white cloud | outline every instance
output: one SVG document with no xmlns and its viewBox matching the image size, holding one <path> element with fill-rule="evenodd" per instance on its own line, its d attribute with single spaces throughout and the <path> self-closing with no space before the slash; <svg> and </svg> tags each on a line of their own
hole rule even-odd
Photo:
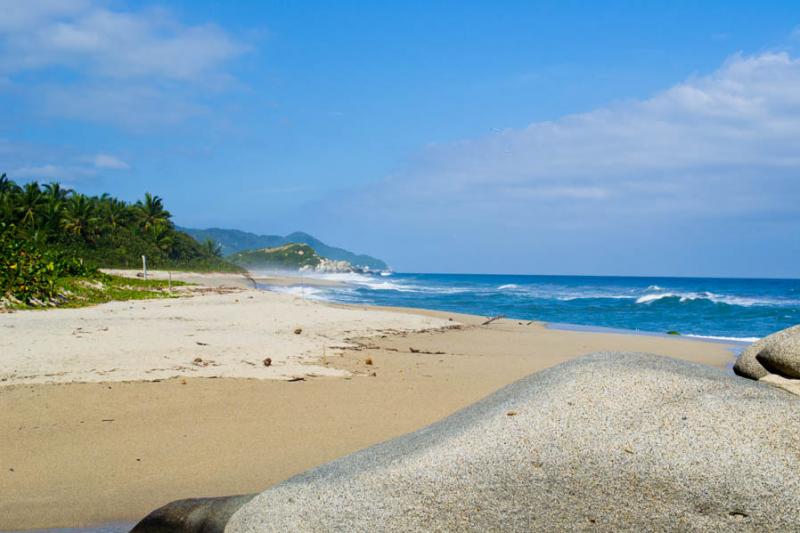
<svg viewBox="0 0 800 533">
<path fill-rule="evenodd" d="M 90 0 L 29 0 L 24 2 L 15 0 L 0 0 L 0 10 L 4 14 L 0 19 L 0 32 L 19 32 L 35 26 L 53 18 L 63 16 L 73 16 L 87 9 L 90 5 Z"/>
<path fill-rule="evenodd" d="M 77 120 L 112 124 L 136 131 L 142 131 L 158 126 L 174 126 L 193 118 L 209 114 L 208 108 L 196 103 L 182 92 L 178 93 L 145 83 L 112 83 L 57 85 L 34 88 L 31 92 L 39 106 L 36 112 L 49 116 L 55 116 Z"/>
<path fill-rule="evenodd" d="M 734 56 L 713 74 L 688 80 L 646 100 L 631 101 L 547 122 L 534 123 L 523 129 L 509 129 L 487 137 L 429 146 L 414 170 L 377 185 L 367 194 L 406 201 L 468 205 L 478 208 L 520 203 L 549 205 L 553 198 L 563 198 L 568 209 L 593 205 L 629 210 L 636 208 L 630 201 L 649 202 L 648 209 L 745 210 L 758 207 L 769 196 L 771 208 L 798 209 L 785 194 L 787 190 L 797 191 L 800 183 L 800 61 L 784 53 L 750 57 Z"/>
<path fill-rule="evenodd" d="M 245 43 L 213 24 L 184 24 L 165 9 L 153 8 L 138 10 L 113 9 L 100 0 L 36 0 L 30 1 L 0 0 L 0 80 L 6 80 L 0 87 L 7 91 L 18 76 L 44 73 L 41 78 L 28 78 L 16 94 L 28 100 L 32 110 L 51 116 L 137 127 L 178 123 L 198 114 L 201 93 L 237 86 L 237 82 L 228 70 L 230 62 L 250 49 Z"/>
<path fill-rule="evenodd" d="M 458 250 L 471 261 L 489 261 L 477 250 L 494 250 L 497 257 L 511 257 L 520 249 L 546 245 L 549 250 L 568 242 L 587 249 L 586 266 L 612 243 L 622 246 L 628 236 L 637 235 L 638 248 L 653 246 L 651 234 L 678 242 L 688 239 L 704 239 L 738 249 L 747 234 L 756 240 L 765 234 L 752 229 L 773 221 L 783 231 L 800 230 L 800 61 L 785 53 L 767 53 L 755 56 L 733 56 L 713 74 L 689 79 L 645 100 L 628 101 L 551 121 L 533 123 L 523 129 L 507 129 L 484 137 L 428 146 L 409 170 L 337 199 L 322 211 L 324 217 L 336 213 L 343 230 L 369 236 L 375 253 L 392 253 L 381 244 L 401 242 L 408 231 L 418 236 L 414 242 L 421 250 L 447 235 L 450 250 Z M 463 236 L 465 246 L 458 248 L 455 235 Z M 572 249 L 562 252 L 562 257 L 580 255 Z M 503 271 L 502 264 L 478 267 Z M 702 233 L 713 226 L 715 238 Z M 539 268 L 551 259 L 539 256 Z M 454 267 L 444 259 L 441 268 Z M 629 255 L 629 265 L 639 260 Z M 564 271 L 557 265 L 549 271 Z"/>
<path fill-rule="evenodd" d="M 9 72 L 16 72 L 51 67 L 81 68 L 98 76 L 125 78 L 150 76 L 170 80 L 197 80 L 204 76 L 218 76 L 220 67 L 227 61 L 244 52 L 247 47 L 213 24 L 187 26 L 176 21 L 165 10 L 153 9 L 138 11 L 113 11 L 95 2 L 20 2 L 9 0 L 2 3 L 2 10 L 10 9 L 12 16 L 0 28 L 4 51 L 0 67 Z"/>
<path fill-rule="evenodd" d="M 15 179 L 56 180 L 63 179 L 66 171 L 63 167 L 51 164 L 46 164 L 39 166 L 23 166 L 12 170 L 11 177 Z"/>
<path fill-rule="evenodd" d="M 129 164 L 117 156 L 108 153 L 86 154 L 77 149 L 63 146 L 18 142 L 0 138 L 0 173 L 6 172 L 12 180 L 26 181 L 35 180 L 40 182 L 55 181 L 72 183 L 101 176 L 111 171 L 130 169 Z"/>
<path fill-rule="evenodd" d="M 95 167 L 99 169 L 126 170 L 131 167 L 124 161 L 115 156 L 107 154 L 97 154 L 92 160 Z"/>
</svg>

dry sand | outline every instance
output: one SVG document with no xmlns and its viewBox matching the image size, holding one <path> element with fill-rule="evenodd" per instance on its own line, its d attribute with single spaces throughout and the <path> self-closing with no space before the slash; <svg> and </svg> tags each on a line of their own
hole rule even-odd
<svg viewBox="0 0 800 533">
<path fill-rule="evenodd" d="M 36 372 L 17 372 L 39 376 L 0 387 L 0 529 L 85 525 L 139 519 L 153 509 L 176 498 L 254 492 L 321 463 L 427 425 L 525 375 L 596 350 L 649 351 L 725 368 L 733 359 L 727 345 L 672 338 L 549 330 L 541 324 L 501 320 L 481 327 L 482 318 L 441 313 L 329 305 L 247 290 L 234 293 L 131 304 L 108 304 L 85 310 L 13 313 L 2 317 L 2 365 L 7 376 L 6 348 L 45 334 L 60 350 L 51 350 L 42 344 L 25 355 Z M 157 357 L 183 350 L 208 350 L 208 357 L 223 364 L 190 370 L 169 369 L 185 376 L 156 382 L 109 382 L 38 384 L 42 375 L 70 369 L 70 376 L 94 376 L 83 359 L 105 351 L 120 369 L 105 376 L 134 378 L 141 365 L 130 359 Z M 215 372 L 240 372 L 236 359 L 261 360 L 266 345 L 274 347 L 278 360 L 306 375 L 305 380 L 210 378 Z M 111 321 L 108 331 L 96 331 L 76 341 L 64 313 Z M 191 320 L 154 321 L 148 309 Z M 319 346 L 339 343 L 349 338 L 349 349 L 326 349 L 324 361 Z M 443 325 L 461 327 L 421 332 L 398 331 Z M 270 318 L 251 318 L 262 305 L 272 309 Z M 281 377 L 262 366 L 257 377 Z M 105 334 L 117 334 L 117 346 L 102 339 Z M 68 358 L 57 354 L 82 343 Z M 336 374 L 345 377 L 308 377 L 310 367 L 313 375 Z M 282 327 L 268 328 L 273 314 Z M 200 338 L 209 339 L 208 346 L 193 345 Z M 295 325 L 305 330 L 298 336 L 292 332 Z M 144 372 L 137 379 L 153 378 Z"/>
<path fill-rule="evenodd" d="M 345 375 L 341 370 L 309 363 L 329 351 L 350 345 L 348 337 L 447 327 L 448 322 L 439 318 L 380 310 L 369 310 L 324 305 L 287 295 L 249 289 L 203 291 L 190 297 L 110 303 L 97 307 L 0 314 L 0 384 L 19 384 L 147 380 L 166 379 L 172 377 L 213 377 L 287 379 L 311 375 Z M 263 363 L 268 357 L 272 363 L 268 368 Z"/>
</svg>

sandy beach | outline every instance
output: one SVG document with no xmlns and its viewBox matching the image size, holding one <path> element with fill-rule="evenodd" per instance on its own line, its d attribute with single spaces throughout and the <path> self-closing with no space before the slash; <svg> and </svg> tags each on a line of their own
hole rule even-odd
<svg viewBox="0 0 800 533">
<path fill-rule="evenodd" d="M 175 299 L 112 303 L 85 309 L 16 312 L 0 316 L 0 490 L 0 529 L 81 526 L 118 521 L 135 521 L 162 504 L 178 498 L 256 492 L 311 467 L 430 424 L 521 377 L 581 355 L 600 350 L 651 352 L 724 368 L 734 360 L 729 345 L 678 338 L 554 330 L 543 324 L 502 319 L 483 326 L 484 318 L 449 313 L 334 305 L 249 288 L 245 277 L 225 275 L 175 275 L 198 286 Z"/>
</svg>

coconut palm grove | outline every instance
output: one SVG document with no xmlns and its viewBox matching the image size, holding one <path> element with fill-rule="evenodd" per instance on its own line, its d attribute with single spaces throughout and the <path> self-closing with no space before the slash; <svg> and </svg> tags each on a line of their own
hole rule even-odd
<svg viewBox="0 0 800 533">
<path fill-rule="evenodd" d="M 201 243 L 175 228 L 161 198 L 147 192 L 139 202 L 127 203 L 109 195 L 89 196 L 64 187 L 55 182 L 42 185 L 35 181 L 20 185 L 0 173 L 0 296 L 20 305 L 37 305 L 66 300 L 75 292 L 63 284 L 71 279 L 103 277 L 98 267 L 132 268 L 141 265 L 141 256 L 146 254 L 149 265 L 155 268 L 230 271 L 239 269 L 222 259 L 219 247 L 212 241 Z"/>
</svg>

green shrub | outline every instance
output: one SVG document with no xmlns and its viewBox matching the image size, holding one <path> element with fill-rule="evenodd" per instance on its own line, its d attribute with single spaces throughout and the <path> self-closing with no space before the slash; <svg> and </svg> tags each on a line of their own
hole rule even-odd
<svg viewBox="0 0 800 533">
<path fill-rule="evenodd" d="M 82 259 L 65 254 L 57 250 L 47 249 L 43 250 L 19 237 L 14 226 L 10 226 L 0 223 L 0 292 L 5 298 L 27 304 L 50 301 L 61 298 L 58 286 L 58 279 L 69 276 L 88 276 L 96 273 L 96 269 L 84 264 Z"/>
</svg>

